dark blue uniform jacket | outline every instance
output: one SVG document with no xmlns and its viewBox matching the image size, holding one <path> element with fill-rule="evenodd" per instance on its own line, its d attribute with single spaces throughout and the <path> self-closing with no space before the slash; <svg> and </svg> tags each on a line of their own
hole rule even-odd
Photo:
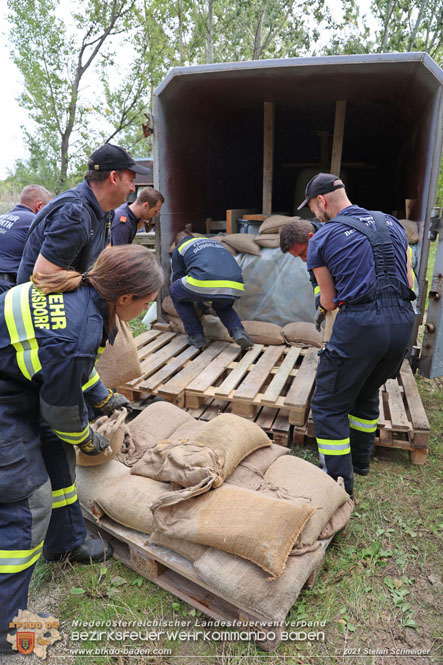
<svg viewBox="0 0 443 665">
<path fill-rule="evenodd" d="M 31 209 L 25 206 L 18 204 L 9 212 L 0 215 L 0 272 L 16 274 L 19 266 L 27 233 L 35 215 Z"/>
<path fill-rule="evenodd" d="M 114 211 L 114 217 L 111 226 L 111 244 L 114 245 L 131 244 L 136 234 L 137 230 L 138 219 L 130 209 L 128 203 L 125 203 Z"/>
</svg>

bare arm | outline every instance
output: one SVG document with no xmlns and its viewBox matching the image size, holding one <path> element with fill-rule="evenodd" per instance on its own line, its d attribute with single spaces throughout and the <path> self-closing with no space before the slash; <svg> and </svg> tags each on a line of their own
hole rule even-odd
<svg viewBox="0 0 443 665">
<path fill-rule="evenodd" d="M 336 293 L 334 282 L 331 274 L 326 266 L 321 266 L 313 269 L 314 274 L 320 289 L 320 304 L 326 309 L 331 311 L 337 308 L 334 302 L 334 298 Z"/>
<path fill-rule="evenodd" d="M 33 272 L 38 272 L 44 274 L 53 274 L 64 269 L 49 261 L 40 253 L 37 258 L 36 262 L 34 266 Z"/>
</svg>

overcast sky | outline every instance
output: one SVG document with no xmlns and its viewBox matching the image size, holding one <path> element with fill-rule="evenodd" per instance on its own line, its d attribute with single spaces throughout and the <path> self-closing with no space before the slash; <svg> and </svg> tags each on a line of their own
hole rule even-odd
<svg viewBox="0 0 443 665">
<path fill-rule="evenodd" d="M 26 158 L 26 149 L 22 139 L 23 133 L 21 127 L 29 121 L 27 113 L 21 109 L 16 99 L 23 88 L 23 83 L 20 73 L 10 59 L 10 50 L 6 34 L 8 30 L 8 24 L 6 20 L 6 2 L 2 1 L 0 5 L 0 35 L 4 38 L 0 38 L 0 59 L 2 70 L 2 100 L 0 107 L 0 180 L 5 178 L 8 174 L 8 169 L 12 170 L 16 159 Z M 369 14 L 370 0 L 358 0 L 361 14 Z M 340 6 L 339 0 L 328 0 L 330 7 Z M 63 0 L 68 4 L 72 4 L 72 0 Z"/>
</svg>

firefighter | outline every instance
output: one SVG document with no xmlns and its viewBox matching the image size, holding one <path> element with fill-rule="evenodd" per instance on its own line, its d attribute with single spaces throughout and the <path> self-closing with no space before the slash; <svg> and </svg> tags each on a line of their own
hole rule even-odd
<svg viewBox="0 0 443 665">
<path fill-rule="evenodd" d="M 336 175 L 319 173 L 307 183 L 304 202 L 298 208 L 308 205 L 312 213 L 325 224 L 309 241 L 307 267 L 313 271 L 320 288 L 320 305 L 325 311 L 339 308 L 331 338 L 320 353 L 315 392 L 311 404 L 316 438 L 321 462 L 334 479 L 342 475 L 348 494 L 353 495 L 354 473 L 367 476 L 379 414 L 379 388 L 389 378 L 396 377 L 406 352 L 414 322 L 414 314 L 411 302 L 416 297 L 411 289 L 413 282 L 406 235 L 400 223 L 392 216 L 353 205 L 348 198 L 342 181 Z"/>
<path fill-rule="evenodd" d="M 133 203 L 125 203 L 118 207 L 114 212 L 114 217 L 111 226 L 111 244 L 115 245 L 128 244 L 132 243 L 138 230 L 143 227 L 147 233 L 152 230 L 154 226 L 154 219 L 159 213 L 164 200 L 163 195 L 155 189 L 151 187 L 145 187 L 139 193 L 136 199 Z"/>
<path fill-rule="evenodd" d="M 69 560 L 76 561 L 102 560 L 111 554 L 110 546 L 99 539 L 87 539 L 83 520 L 78 520 L 79 511 L 75 482 L 75 444 L 87 455 L 97 455 L 109 446 L 109 441 L 91 429 L 88 419 L 88 407 L 94 405 L 107 414 L 128 403 L 126 399 L 107 390 L 94 377 L 94 365 L 98 349 L 115 338 L 114 321 L 116 316 L 125 321 L 133 319 L 154 299 L 163 281 L 162 270 L 148 249 L 135 245 L 105 248 L 88 273 L 61 271 L 51 275 L 34 274 L 31 282 L 16 286 L 0 296 L 0 417 L 2 424 L 0 447 L 0 649 L 10 649 L 6 637 L 8 624 L 27 603 L 27 592 L 33 569 L 44 548 L 44 555 L 69 552 Z"/>
<path fill-rule="evenodd" d="M 20 263 L 27 234 L 35 215 L 50 201 L 53 195 L 45 188 L 36 184 L 32 184 L 23 188 L 20 194 L 19 203 L 10 211 L 0 215 L 0 294 L 16 283 L 17 272 Z"/>
<path fill-rule="evenodd" d="M 244 284 L 241 270 L 234 258 L 217 240 L 204 237 L 194 237 L 185 232 L 180 232 L 177 237 L 175 248 L 172 255 L 172 267 L 173 273 L 170 294 L 176 310 L 183 322 L 189 343 L 198 348 L 204 348 L 207 343 L 199 318 L 194 308 L 194 303 L 204 303 L 211 302 L 212 308 L 219 317 L 234 341 L 244 350 L 253 347 L 253 341 L 247 334 L 233 306 L 244 290 Z"/>
</svg>

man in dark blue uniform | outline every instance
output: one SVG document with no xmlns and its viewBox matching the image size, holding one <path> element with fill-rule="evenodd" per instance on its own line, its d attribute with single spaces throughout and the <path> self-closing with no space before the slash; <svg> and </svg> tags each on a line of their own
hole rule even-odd
<svg viewBox="0 0 443 665">
<path fill-rule="evenodd" d="M 27 282 L 34 271 L 48 274 L 71 268 L 84 272 L 91 265 L 109 241 L 110 217 L 108 213 L 123 203 L 131 192 L 135 192 L 134 180 L 136 173 L 147 175 L 151 171 L 135 162 L 133 158 L 123 148 L 106 143 L 91 155 L 84 181 L 75 188 L 59 195 L 35 217 L 26 242 L 17 277 L 17 283 Z"/>
<path fill-rule="evenodd" d="M 144 226 L 146 232 L 151 231 L 154 225 L 154 218 L 158 215 L 164 199 L 163 195 L 152 187 L 146 187 L 139 192 L 136 200 L 131 204 L 125 203 L 117 208 L 114 212 L 114 217 L 111 226 L 111 245 L 131 244 L 138 230 Z"/>
<path fill-rule="evenodd" d="M 204 348 L 207 342 L 203 332 L 202 326 L 194 307 L 194 303 L 211 301 L 212 307 L 235 342 L 244 350 L 253 347 L 253 341 L 247 334 L 233 306 L 244 290 L 244 284 L 241 270 L 234 258 L 217 240 L 204 237 L 192 237 L 184 232 L 177 237 L 178 244 L 172 255 L 172 267 L 173 273 L 170 294 L 177 312 L 182 320 L 190 343 L 198 348 Z"/>
<path fill-rule="evenodd" d="M 379 388 L 388 379 L 397 375 L 406 352 L 413 328 L 414 315 L 411 303 L 415 296 L 411 289 L 413 281 L 406 235 L 401 225 L 394 217 L 375 211 L 368 211 L 350 203 L 341 180 L 336 175 L 320 173 L 309 181 L 300 210 L 306 203 L 319 220 L 326 223 L 309 241 L 307 267 L 313 271 L 320 288 L 320 306 L 327 310 L 339 308 L 331 338 L 320 353 L 315 392 L 311 404 L 315 431 L 320 458 L 329 475 L 335 478 L 342 476 L 348 493 L 353 495 L 354 473 L 367 476 L 379 414 Z"/>
<path fill-rule="evenodd" d="M 52 194 L 46 189 L 39 185 L 34 184 L 24 187 L 20 195 L 19 203 L 9 212 L 0 215 L 0 294 L 15 284 L 17 273 L 22 255 L 26 237 L 30 226 L 37 212 L 51 200 Z"/>
</svg>

